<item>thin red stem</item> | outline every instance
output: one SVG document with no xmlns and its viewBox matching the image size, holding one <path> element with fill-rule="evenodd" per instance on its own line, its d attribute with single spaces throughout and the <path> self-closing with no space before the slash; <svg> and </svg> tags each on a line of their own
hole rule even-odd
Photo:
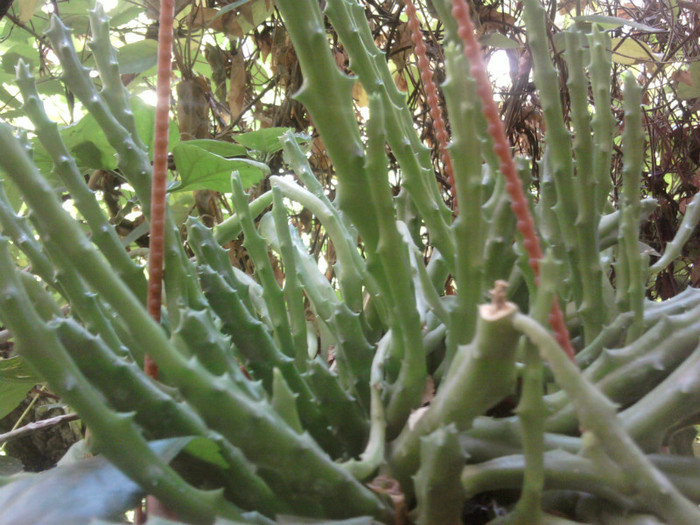
<svg viewBox="0 0 700 525">
<path fill-rule="evenodd" d="M 159 24 L 157 70 L 157 98 L 155 114 L 154 153 L 152 180 L 150 226 L 150 245 L 148 267 L 149 279 L 147 301 L 147 309 L 153 319 L 160 323 L 164 250 L 167 166 L 171 65 L 173 36 L 174 0 L 161 0 Z M 156 365 L 149 356 L 146 356 L 144 367 L 149 376 L 157 378 L 158 370 Z"/>
<path fill-rule="evenodd" d="M 470 70 L 477 86 L 477 92 L 482 103 L 482 111 L 487 121 L 489 134 L 494 141 L 494 151 L 498 157 L 500 169 L 506 179 L 506 189 L 511 199 L 511 207 L 517 219 L 517 228 L 523 238 L 523 245 L 528 255 L 529 263 L 533 270 L 537 281 L 539 280 L 539 262 L 543 255 L 539 240 L 511 151 L 494 98 L 480 46 L 476 38 L 468 7 L 465 0 L 452 0 L 453 6 L 452 13 L 458 24 L 458 33 L 464 45 L 464 53 L 470 64 Z M 558 301 L 554 299 L 549 317 L 549 321 L 556 339 L 573 361 L 575 355 Z"/>
<path fill-rule="evenodd" d="M 442 112 L 439 103 L 437 86 L 434 81 L 426 51 L 426 47 L 420 29 L 420 25 L 415 7 L 412 0 L 404 0 L 410 30 L 415 52 L 418 59 L 418 67 L 421 73 L 421 79 L 423 83 L 432 120 L 438 142 L 440 152 L 453 200 L 455 211 L 458 207 L 458 204 L 452 162 L 448 149 L 448 137 Z"/>
</svg>

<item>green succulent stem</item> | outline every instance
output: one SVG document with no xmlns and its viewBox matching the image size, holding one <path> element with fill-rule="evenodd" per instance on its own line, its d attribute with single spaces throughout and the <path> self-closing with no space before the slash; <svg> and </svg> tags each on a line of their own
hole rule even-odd
<svg viewBox="0 0 700 525">
<path fill-rule="evenodd" d="M 275 227 L 280 244 L 280 251 L 285 272 L 284 293 L 289 316 L 290 328 L 295 350 L 294 358 L 298 370 L 303 373 L 307 368 L 308 350 L 306 320 L 303 291 L 297 275 L 295 256 L 286 209 L 283 203 L 282 195 L 279 189 L 273 188 L 273 215 Z"/>
<path fill-rule="evenodd" d="M 530 318 L 521 314 L 517 314 L 512 317 L 513 327 L 527 336 L 539 349 L 542 356 L 549 363 L 560 386 L 566 391 L 576 408 L 581 424 L 596 436 L 608 456 L 615 461 L 626 474 L 625 478 L 634 493 L 645 499 L 648 505 L 662 517 L 674 523 L 691 525 L 700 519 L 700 512 L 695 505 L 685 498 L 649 460 L 642 452 L 623 428 L 611 402 L 580 374 L 576 366 L 561 353 L 559 345 L 542 326 Z"/>
<path fill-rule="evenodd" d="M 390 324 L 395 340 L 402 350 L 399 373 L 391 387 L 391 398 L 386 409 L 386 415 L 390 435 L 396 435 L 407 419 L 411 410 L 419 405 L 427 376 L 425 353 L 422 343 L 422 335 L 409 261 L 408 248 L 404 243 L 397 227 L 387 169 L 385 150 L 385 131 L 386 115 L 380 98 L 376 95 L 370 95 L 371 117 L 367 127 L 368 137 L 366 170 L 371 176 L 369 185 L 372 209 L 376 218 L 379 236 L 375 252 L 370 258 L 369 271 L 377 277 L 390 309 Z"/>
<path fill-rule="evenodd" d="M 89 12 L 92 37 L 89 45 L 94 54 L 102 85 L 101 93 L 109 109 L 119 122 L 130 134 L 137 148 L 145 150 L 145 146 L 138 134 L 134 117 L 129 104 L 129 93 L 123 83 L 119 68 L 117 53 L 110 40 L 110 32 L 109 17 L 105 15 L 103 5 L 97 2 L 94 9 Z"/>
<path fill-rule="evenodd" d="M 469 345 L 460 347 L 448 375 L 444 379 L 430 406 L 415 424 L 407 426 L 392 445 L 389 464 L 392 475 L 400 482 L 405 494 L 412 494 L 410 478 L 419 467 L 420 438 L 433 432 L 442 425 L 454 423 L 460 432 L 470 428 L 474 419 L 513 391 L 515 384 L 515 352 L 519 335 L 512 329 L 512 317 L 516 312 L 516 306 L 509 303 L 494 305 L 481 305 L 475 340 Z M 486 384 L 483 380 L 484 376 L 492 379 Z"/>
<path fill-rule="evenodd" d="M 14 333 L 18 350 L 49 383 L 54 391 L 77 411 L 91 430 L 93 448 L 107 457 L 148 492 L 155 495 L 176 512 L 195 523 L 210 523 L 218 513 L 237 520 L 241 515 L 233 506 L 225 501 L 221 492 L 208 492 L 195 489 L 187 484 L 177 473 L 151 450 L 133 421 L 133 415 L 117 413 L 109 409 L 103 398 L 85 378 L 65 351 L 55 331 L 50 328 L 39 317 L 30 302 L 22 285 L 17 279 L 9 253 L 7 240 L 0 237 L 0 302 L 3 320 Z M 121 446 L 122 440 L 129 443 L 128 451 Z M 112 439 L 116 435 L 121 436 L 121 440 Z"/>
<path fill-rule="evenodd" d="M 214 235 L 216 239 L 220 244 L 224 244 L 238 237 L 242 231 L 242 228 L 239 214 L 235 213 L 228 218 L 214 227 Z M 250 212 L 252 216 L 257 217 L 268 207 L 272 204 L 273 196 L 271 191 L 267 191 L 249 203 Z"/>
<path fill-rule="evenodd" d="M 428 230 L 432 241 L 445 258 L 449 268 L 454 269 L 455 245 L 449 227 L 451 212 L 442 199 L 433 172 L 428 148 L 423 145 L 413 129 L 412 119 L 403 95 L 397 89 L 390 72 L 384 55 L 376 46 L 362 6 L 353 0 L 332 0 L 327 3 L 326 12 L 350 56 L 350 67 L 362 84 L 368 95 L 378 96 L 386 116 L 384 121 L 386 140 L 397 159 L 404 177 L 403 186 L 409 194 Z"/>
<path fill-rule="evenodd" d="M 612 154 L 612 142 L 615 119 L 612 113 L 611 103 L 611 83 L 612 63 L 610 50 L 611 46 L 607 32 L 601 32 L 596 24 L 593 24 L 592 31 L 588 36 L 590 55 L 590 64 L 589 68 L 592 93 L 596 110 L 592 119 L 595 148 L 593 152 L 593 175 L 597 181 L 595 203 L 595 208 L 599 214 L 604 212 L 612 186 L 612 180 L 610 174 L 610 166 Z"/>
<path fill-rule="evenodd" d="M 582 299 L 582 278 L 577 270 L 580 256 L 577 232 L 575 227 L 579 208 L 576 198 L 573 161 L 571 153 L 571 136 L 564 122 L 560 98 L 560 82 L 558 76 L 550 59 L 544 9 L 538 0 L 525 0 L 523 4 L 523 17 L 528 28 L 528 40 L 534 65 L 534 78 L 540 92 L 546 125 L 547 155 L 553 177 L 557 201 L 554 206 L 568 261 L 573 293 L 578 305 Z"/>
<path fill-rule="evenodd" d="M 359 254 L 356 247 L 351 242 L 349 233 L 345 228 L 340 217 L 331 205 L 327 205 L 323 200 L 305 189 L 278 176 L 272 176 L 269 181 L 273 187 L 284 193 L 287 198 L 299 203 L 312 212 L 317 219 L 323 224 L 333 244 L 338 260 L 336 272 L 345 301 L 351 310 L 358 313 L 362 311 L 362 284 L 367 281 L 364 262 L 358 264 L 357 258 Z M 373 292 L 377 293 L 376 286 Z"/>
<path fill-rule="evenodd" d="M 450 311 L 450 328 L 447 354 L 444 367 L 448 369 L 458 345 L 471 343 L 476 325 L 477 307 L 482 298 L 482 288 L 484 268 L 484 255 L 482 248 L 484 241 L 486 226 L 482 212 L 482 176 L 481 163 L 473 160 L 481 158 L 481 149 L 479 141 L 474 140 L 480 106 L 476 92 L 475 81 L 468 76 L 468 64 L 462 50 L 450 44 L 446 50 L 447 79 L 444 88 L 449 113 L 452 117 L 452 143 L 450 151 L 453 161 L 457 200 L 460 204 L 458 214 L 452 225 L 457 248 L 455 280 L 458 290 L 456 307 Z"/>
<path fill-rule="evenodd" d="M 641 178 L 644 139 L 641 120 L 641 90 L 630 73 L 625 77 L 623 89 L 625 116 L 625 125 L 622 138 L 624 159 L 622 174 L 621 219 L 618 237 L 618 260 L 616 266 L 616 283 L 617 287 L 616 302 L 621 312 L 631 311 L 635 317 L 627 333 L 627 340 L 631 341 L 638 337 L 643 330 L 644 301 L 645 287 L 644 277 L 646 273 L 644 267 L 645 260 L 639 249 L 639 229 Z"/>
<path fill-rule="evenodd" d="M 422 525 L 442 524 L 447 525 L 458 524 L 462 522 L 461 516 L 464 503 L 464 493 L 459 482 L 462 466 L 465 459 L 465 453 L 459 445 L 457 427 L 453 424 L 439 428 L 430 434 L 421 438 L 420 449 L 421 465 L 415 476 L 415 483 L 418 502 L 418 523 Z"/>
<path fill-rule="evenodd" d="M 574 129 L 573 150 L 576 160 L 576 170 L 575 189 L 577 197 L 578 209 L 575 225 L 579 241 L 578 248 L 580 261 L 577 267 L 580 273 L 583 286 L 579 312 L 584 327 L 584 341 L 590 341 L 597 335 L 607 321 L 603 290 L 603 270 L 601 265 L 598 234 L 599 213 L 596 208 L 597 187 L 600 182 L 594 174 L 594 148 L 589 111 L 587 83 L 583 61 L 583 34 L 573 30 L 566 33 L 566 55 L 569 74 L 567 82 L 571 104 L 572 125 Z"/>
<path fill-rule="evenodd" d="M 56 279 L 56 272 L 51 261 L 39 242 L 35 238 L 26 218 L 18 215 L 13 208 L 4 189 L 4 182 L 0 178 L 0 222 L 4 235 L 12 240 L 13 244 L 25 254 L 31 265 L 31 272 L 40 277 L 45 283 L 54 287 L 65 294 Z"/>
<path fill-rule="evenodd" d="M 110 108 L 95 87 L 89 75 L 89 70 L 82 65 L 73 45 L 69 31 L 57 16 L 52 16 L 46 33 L 51 42 L 63 68 L 63 79 L 70 90 L 82 103 L 104 132 L 111 146 L 117 151 L 118 165 L 125 177 L 133 187 L 139 199 L 145 216 L 150 219 L 151 191 L 151 163 L 147 151 L 139 146 L 140 140 L 134 139 L 129 131 L 112 112 Z M 202 300 L 201 291 L 192 277 L 195 272 L 184 252 L 178 230 L 175 226 L 170 214 L 166 210 L 165 227 L 165 290 L 172 324 L 177 325 L 178 302 L 182 301 L 195 306 L 201 306 Z"/>
<path fill-rule="evenodd" d="M 337 199 L 340 209 L 349 216 L 367 243 L 374 247 L 377 241 L 377 231 L 375 221 L 365 211 L 366 203 L 370 201 L 367 175 L 364 164 L 364 151 L 352 104 L 352 88 L 354 81 L 339 71 L 327 43 L 323 18 L 318 3 L 311 0 L 279 0 L 277 5 L 286 25 L 300 63 L 305 82 L 295 98 L 307 107 L 319 132 L 324 138 L 324 144 L 333 163 L 339 180 Z"/>
<path fill-rule="evenodd" d="M 87 186 L 73 158 L 63 142 L 56 123 L 49 119 L 38 94 L 34 78 L 31 74 L 29 67 L 21 60 L 17 67 L 17 83 L 23 98 L 23 109 L 34 125 L 37 137 L 53 161 L 55 170 L 70 193 L 77 208 L 86 220 L 92 234 L 91 238 L 115 270 L 120 279 L 127 283 L 134 293 L 145 301 L 146 281 L 141 268 L 132 261 L 122 244 L 113 225 L 108 222 L 93 193 Z"/>
<path fill-rule="evenodd" d="M 232 199 L 234 207 L 241 216 L 241 223 L 244 234 L 244 244 L 255 266 L 255 273 L 263 288 L 263 297 L 272 320 L 275 337 L 281 349 L 285 355 L 292 357 L 296 355 L 295 347 L 285 305 L 283 292 L 275 277 L 266 243 L 255 227 L 254 220 L 249 208 L 247 195 L 243 190 L 240 178 L 236 172 L 231 180 L 233 192 Z"/>
</svg>

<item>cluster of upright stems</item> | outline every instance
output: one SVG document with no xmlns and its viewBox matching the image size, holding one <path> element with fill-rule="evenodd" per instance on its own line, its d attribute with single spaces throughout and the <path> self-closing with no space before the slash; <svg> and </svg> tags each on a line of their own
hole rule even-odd
<svg viewBox="0 0 700 525">
<path fill-rule="evenodd" d="M 117 151 L 120 172 L 133 188 L 148 219 L 163 211 L 163 288 L 148 300 L 144 270 L 129 257 L 43 107 L 30 68 L 21 62 L 16 73 L 25 111 L 82 221 L 68 214 L 10 125 L 0 122 L 0 166 L 21 192 L 32 216 L 19 215 L 0 190 L 0 318 L 13 335 L 17 350 L 89 427 L 93 448 L 186 521 L 208 523 L 220 516 L 237 522 L 270 524 L 280 515 L 341 519 L 365 516 L 396 524 L 409 509 L 419 524 L 459 523 L 466 501 L 483 493 L 519 492 L 517 500 L 500 502 L 514 523 L 547 523 L 550 509 L 593 523 L 651 513 L 671 524 L 699 523 L 698 460 L 660 452 L 678 442 L 675 431 L 692 426 L 700 397 L 699 294 L 693 289 L 665 302 L 644 302 L 645 279 L 655 271 L 639 253 L 640 177 L 643 149 L 639 89 L 630 75 L 625 81 L 624 166 L 620 210 L 610 203 L 609 166 L 615 123 L 609 108 L 611 64 L 604 33 L 566 32 L 573 140 L 564 120 L 546 36 L 544 11 L 536 0 L 524 0 L 525 20 L 548 133 L 537 203 L 525 190 L 500 120 L 464 0 L 433 0 L 446 28 L 444 95 L 452 132 L 449 147 L 413 4 L 406 2 L 421 72 L 458 213 L 447 207 L 434 175 L 430 152 L 420 141 L 404 96 L 396 87 L 384 55 L 377 49 L 362 6 L 353 0 L 327 0 L 325 13 L 350 57 L 350 68 L 370 97 L 370 118 L 362 130 L 352 107 L 352 78 L 339 71 L 328 45 L 325 19 L 316 0 L 278 0 L 277 6 L 294 45 L 305 80 L 296 98 L 306 107 L 334 165 L 338 198 L 331 202 L 293 132 L 280 136 L 285 161 L 299 180 L 270 176 L 271 191 L 251 203 L 236 173 L 231 180 L 232 217 L 212 230 L 192 216 L 186 222 L 190 258 L 171 215 L 153 200 L 164 188 L 153 181 L 148 149 L 138 135 L 109 34 L 108 20 L 99 6 L 91 14 L 93 52 L 102 88 L 98 90 L 76 54 L 70 32 L 55 18 L 47 34 L 63 68 L 63 79 Z M 289 200 L 308 208 L 322 225 L 337 254 L 336 285 L 328 281 L 289 219 Z M 187 460 L 208 471 L 223 491 L 197 485 L 182 460 L 172 467 L 151 449 L 149 440 L 194 436 Z M 233 267 L 222 245 L 242 234 L 255 271 L 250 276 Z M 388 172 L 387 144 L 400 167 L 401 192 L 395 197 Z M 388 476 L 400 490 L 392 503 L 380 485 Z M 31 263 L 28 272 L 17 267 L 9 242 Z M 142 370 L 149 357 L 157 367 L 159 384 Z M 285 281 L 278 283 L 269 253 L 284 267 Z M 429 379 L 438 386 L 428 405 L 421 408 Z M 568 304 L 571 338 L 558 304 Z M 455 281 L 456 295 L 444 293 L 448 276 Z M 591 118 L 587 74 L 597 111 Z M 70 316 L 61 315 L 61 305 L 70 304 Z"/>
</svg>

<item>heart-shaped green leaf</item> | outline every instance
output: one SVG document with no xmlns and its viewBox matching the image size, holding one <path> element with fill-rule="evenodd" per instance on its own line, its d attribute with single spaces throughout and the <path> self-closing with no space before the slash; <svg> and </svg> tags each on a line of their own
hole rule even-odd
<svg viewBox="0 0 700 525">
<path fill-rule="evenodd" d="M 270 174 L 270 168 L 264 164 L 248 159 L 237 158 L 233 159 L 226 158 L 211 152 L 192 141 L 188 141 L 179 143 L 173 150 L 173 155 L 180 178 L 180 184 L 174 187 L 171 191 L 198 190 L 208 189 L 224 193 L 231 193 L 230 178 L 232 173 L 238 170 L 244 188 L 248 188 L 266 176 Z"/>
</svg>

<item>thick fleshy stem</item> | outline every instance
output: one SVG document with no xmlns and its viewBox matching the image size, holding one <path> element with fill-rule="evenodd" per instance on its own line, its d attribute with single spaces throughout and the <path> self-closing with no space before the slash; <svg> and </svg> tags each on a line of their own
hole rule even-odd
<svg viewBox="0 0 700 525">
<path fill-rule="evenodd" d="M 173 37 L 174 0 L 161 0 L 159 22 L 157 76 L 157 97 L 155 117 L 154 148 L 151 201 L 150 246 L 148 269 L 149 276 L 147 306 L 150 315 L 155 321 L 160 321 L 165 236 L 165 216 L 169 117 L 171 62 L 171 52 Z M 154 362 L 146 355 L 145 370 L 149 375 L 157 379 L 158 369 Z"/>
<path fill-rule="evenodd" d="M 494 143 L 494 150 L 499 160 L 500 169 L 506 179 L 506 189 L 511 199 L 511 207 L 517 219 L 517 228 L 523 238 L 523 246 L 528 255 L 529 263 L 535 274 L 537 283 L 539 275 L 539 262 L 543 255 L 533 219 L 529 211 L 528 205 L 516 168 L 494 98 L 490 82 L 488 78 L 480 46 L 474 34 L 474 26 L 465 0 L 452 0 L 453 6 L 452 13 L 459 26 L 458 34 L 464 45 L 464 53 L 470 64 L 470 71 L 477 84 L 477 91 L 482 103 L 482 110 L 488 125 L 488 132 Z M 573 361 L 575 355 L 558 301 L 554 300 L 549 317 L 549 321 L 557 341 Z"/>
<path fill-rule="evenodd" d="M 451 157 L 448 150 L 448 136 L 442 112 L 439 105 L 438 92 L 430 67 L 426 52 L 426 47 L 420 31 L 420 23 L 418 19 L 415 6 L 411 0 L 404 0 L 408 22 L 415 53 L 418 59 L 418 66 L 425 91 L 430 112 L 433 123 L 441 157 L 454 203 L 454 209 L 458 209 L 458 203 Z"/>
</svg>

